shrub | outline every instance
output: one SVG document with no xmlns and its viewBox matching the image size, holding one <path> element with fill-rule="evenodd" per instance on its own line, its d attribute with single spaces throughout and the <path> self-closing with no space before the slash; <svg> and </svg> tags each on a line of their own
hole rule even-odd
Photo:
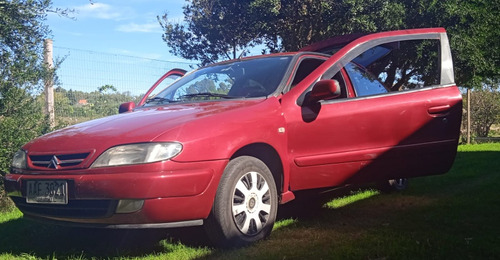
<svg viewBox="0 0 500 260">
<path fill-rule="evenodd" d="M 487 137 L 490 131 L 492 125 L 500 122 L 500 92 L 493 89 L 481 89 L 472 91 L 471 96 L 471 127 L 473 132 L 476 136 L 483 137 Z"/>
<path fill-rule="evenodd" d="M 42 111 L 41 105 L 35 101 L 35 99 L 24 90 L 19 88 L 12 88 L 3 93 L 2 99 L 0 103 L 0 107 L 3 115 L 0 118 L 0 127 L 1 131 L 0 138 L 1 147 L 0 148 L 0 174 L 5 175 L 9 170 L 13 154 L 24 144 L 28 142 L 32 139 L 48 131 L 49 129 Z M 6 199 L 2 178 L 0 181 L 0 210 L 10 209 L 12 205 L 11 201 Z"/>
</svg>

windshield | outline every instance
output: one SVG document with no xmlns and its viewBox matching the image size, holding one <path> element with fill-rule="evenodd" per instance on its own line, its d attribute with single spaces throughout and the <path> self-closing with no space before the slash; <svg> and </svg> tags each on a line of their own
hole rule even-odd
<svg viewBox="0 0 500 260">
<path fill-rule="evenodd" d="M 276 90 L 282 79 L 293 56 L 276 56 L 272 57 L 242 60 L 202 68 L 192 73 L 188 74 L 163 90 L 155 96 L 147 100 L 145 106 L 149 106 L 166 103 L 217 99 L 226 98 L 262 97 L 271 94 Z"/>
</svg>

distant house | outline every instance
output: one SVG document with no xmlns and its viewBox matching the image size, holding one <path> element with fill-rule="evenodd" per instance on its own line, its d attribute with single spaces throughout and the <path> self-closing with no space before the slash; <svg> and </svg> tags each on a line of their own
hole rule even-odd
<svg viewBox="0 0 500 260">
<path fill-rule="evenodd" d="M 89 104 L 88 103 L 86 99 L 81 99 L 78 101 L 78 105 L 84 106 Z"/>
</svg>

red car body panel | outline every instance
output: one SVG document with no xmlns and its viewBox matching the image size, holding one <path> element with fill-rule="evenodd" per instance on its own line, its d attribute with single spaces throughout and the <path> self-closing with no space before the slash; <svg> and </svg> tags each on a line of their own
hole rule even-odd
<svg viewBox="0 0 500 260">
<path fill-rule="evenodd" d="M 25 145 L 25 149 L 29 151 L 44 151 L 31 153 L 37 155 L 44 154 L 84 152 L 89 152 L 88 146 L 93 147 L 92 154 L 81 167 L 86 168 L 103 152 L 110 147 L 127 143 L 136 143 L 156 141 L 178 141 L 183 143 L 185 152 L 176 157 L 174 161 L 194 161 L 189 158 L 197 158 L 197 161 L 228 159 L 243 137 L 239 139 L 227 135 L 227 132 L 244 131 L 245 125 L 230 123 L 239 120 L 244 120 L 250 124 L 254 124 L 254 131 L 248 132 L 249 137 L 257 143 L 262 142 L 279 145 L 280 141 L 275 138 L 284 135 L 278 135 L 277 128 L 284 126 L 283 118 L 277 110 L 281 108 L 276 98 L 263 99 L 243 100 L 172 105 L 167 107 L 157 107 L 138 110 L 132 113 L 122 114 L 86 122 L 47 134 Z M 275 132 L 260 130 L 276 128 Z M 35 165 L 29 164 L 30 168 L 37 169 Z M 207 134 L 208 129 L 214 129 Z M 79 143 L 78 140 L 87 140 Z M 38 168 L 43 171 L 47 168 Z M 217 142 L 212 141 L 217 138 Z"/>
<path fill-rule="evenodd" d="M 223 160 L 213 161 L 190 163 L 178 163 L 169 161 L 154 163 L 148 166 L 149 172 L 144 172 L 144 168 L 136 165 L 95 169 L 90 173 L 86 170 L 75 170 L 62 174 L 44 175 L 43 179 L 67 180 L 70 184 L 70 199 L 79 200 L 79 199 L 94 200 L 114 198 L 127 199 L 145 199 L 145 204 L 142 210 L 131 215 L 125 214 L 116 214 L 107 218 L 91 219 L 86 218 L 85 223 L 107 223 L 116 225 L 123 224 L 146 223 L 158 223 L 207 218 L 220 176 L 215 173 L 223 171 L 227 161 Z M 9 174 L 6 179 L 6 191 L 23 191 L 19 196 L 26 196 L 23 183 L 29 180 L 39 180 L 41 175 Z M 72 218 L 72 221 L 80 222 L 84 219 Z M 64 219 L 59 217 L 47 216 L 51 219 Z M 200 205 L 193 209 L 192 205 Z M 67 222 L 69 218 L 64 218 Z M 195 204 L 185 202 L 189 201 Z"/>
<path fill-rule="evenodd" d="M 308 59 L 319 59 L 325 61 L 292 88 L 260 98 L 233 99 L 151 106 L 142 106 L 151 92 L 168 76 L 185 74 L 179 70 L 169 72 L 156 82 L 134 110 L 129 112 L 68 127 L 40 137 L 23 146 L 28 155 L 27 169 L 17 169 L 5 177 L 6 190 L 27 216 L 66 222 L 112 227 L 119 226 L 169 224 L 184 226 L 199 224 L 209 216 L 220 179 L 228 162 L 241 154 L 261 155 L 277 178 L 278 190 L 282 204 L 294 198 L 293 191 L 308 189 L 339 186 L 347 184 L 444 173 L 449 170 L 455 157 L 461 117 L 461 94 L 453 82 L 453 70 L 450 66 L 452 56 L 446 53 L 441 68 L 441 84 L 429 88 L 361 97 L 357 97 L 352 83 L 343 66 L 371 44 L 412 39 L 444 39 L 445 29 L 431 28 L 378 33 L 363 36 L 347 37 L 326 42 L 347 45 L 331 56 L 325 56 L 319 53 L 295 53 L 296 57 L 282 82 L 288 87 L 301 61 Z M 29 208 L 37 206 L 25 202 L 27 180 L 67 180 L 70 201 L 129 200 L 144 200 L 144 205 L 139 211 L 125 214 L 110 212 L 98 217 L 47 215 Z M 177 142 L 182 144 L 182 152 L 169 160 L 154 163 L 96 168 L 91 167 L 95 160 L 108 149 L 119 145 L 150 142 Z M 305 95 L 322 75 L 340 72 L 346 80 L 346 99 L 324 100 L 313 106 L 301 105 Z M 48 156 L 75 153 L 88 154 L 81 163 L 63 169 L 38 166 L 31 161 L 30 156 Z M 324 49 L 329 45 L 324 42 L 303 49 L 309 51 Z M 125 111 L 133 108 L 128 103 Z M 110 209 L 117 206 L 111 203 Z"/>
<path fill-rule="evenodd" d="M 461 107 L 461 94 L 455 86 L 406 94 L 402 97 L 397 94 L 380 96 L 356 101 L 333 102 L 327 105 L 333 107 L 329 110 L 324 108 L 314 122 L 304 123 L 299 112 L 285 111 L 286 116 L 296 115 L 287 119 L 289 136 L 290 153 L 294 161 L 290 174 L 292 190 L 333 186 L 337 186 L 356 176 L 356 182 L 373 181 L 373 177 L 380 178 L 410 177 L 426 172 L 441 171 L 446 172 L 448 168 L 443 169 L 437 166 L 442 164 L 450 166 L 455 154 L 458 135 L 456 122 L 460 122 L 459 118 L 443 120 L 439 115 L 431 114 L 421 107 L 429 108 L 449 104 L 453 115 L 459 116 Z M 392 165 L 382 172 L 367 167 L 374 162 L 381 165 Z M 405 151 L 410 154 L 419 153 L 422 157 L 412 157 L 404 156 Z M 414 102 L 416 100 L 426 100 L 422 103 Z M 365 173 L 362 169 L 371 169 Z M 416 133 L 413 129 L 420 129 Z M 441 97 L 447 97 L 444 101 Z M 447 99 L 454 96 L 452 100 Z"/>
</svg>

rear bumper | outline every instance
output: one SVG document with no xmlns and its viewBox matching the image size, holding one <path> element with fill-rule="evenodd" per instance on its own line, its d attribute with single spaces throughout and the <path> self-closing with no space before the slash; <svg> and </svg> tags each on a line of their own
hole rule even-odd
<svg viewBox="0 0 500 260">
<path fill-rule="evenodd" d="M 115 228 L 157 228 L 200 225 L 210 212 L 220 178 L 227 161 L 226 160 L 190 163 L 163 162 L 155 164 L 80 170 L 76 171 L 42 173 L 26 172 L 18 174 L 8 174 L 5 178 L 5 190 L 26 217 L 69 225 Z M 64 205 L 26 203 L 26 184 L 27 180 L 65 180 L 68 184 L 68 204 Z M 142 208 L 135 212 L 129 213 L 115 213 L 119 200 L 144 200 Z"/>
</svg>

